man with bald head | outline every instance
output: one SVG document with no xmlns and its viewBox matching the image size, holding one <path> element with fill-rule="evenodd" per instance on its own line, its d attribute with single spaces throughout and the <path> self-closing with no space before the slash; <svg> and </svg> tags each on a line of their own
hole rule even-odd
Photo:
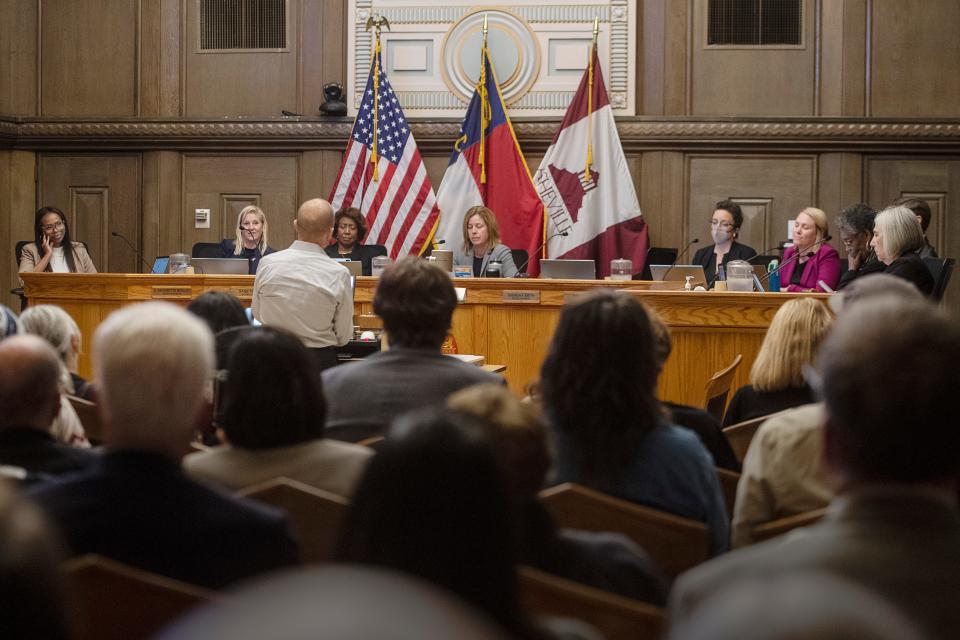
<svg viewBox="0 0 960 640">
<path fill-rule="evenodd" d="M 302 204 L 293 223 L 298 238 L 289 248 L 262 258 L 255 279 L 252 305 L 254 317 L 264 324 L 285 329 L 298 336 L 311 351 L 321 369 L 332 367 L 337 363 L 336 348 L 346 344 L 352 336 L 353 322 L 352 286 L 349 271 L 326 254 L 324 249 L 330 242 L 333 230 L 334 213 L 330 204 L 322 199 L 312 199 Z"/>
<path fill-rule="evenodd" d="M 60 411 L 60 393 L 58 385 L 61 367 L 58 355 L 46 341 L 34 335 L 16 335 L 0 341 L 0 466 L 5 467 L 3 475 L 15 477 L 25 482 L 40 480 L 47 476 L 85 469 L 98 458 L 90 449 L 81 449 L 58 443 L 49 431 L 51 424 Z"/>
</svg>

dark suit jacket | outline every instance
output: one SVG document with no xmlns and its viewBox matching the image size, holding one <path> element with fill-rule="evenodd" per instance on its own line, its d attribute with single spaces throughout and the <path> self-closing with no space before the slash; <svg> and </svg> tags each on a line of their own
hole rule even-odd
<svg viewBox="0 0 960 640">
<path fill-rule="evenodd" d="M 841 275 L 840 280 L 836 288 L 838 291 L 843 289 L 856 279 L 874 273 L 881 273 L 885 271 L 886 267 L 883 263 L 876 258 L 875 254 L 871 251 L 868 257 L 863 262 L 857 270 L 849 270 L 846 261 L 841 261 L 841 265 L 844 270 Z"/>
<path fill-rule="evenodd" d="M 671 620 L 683 621 L 707 596 L 725 590 L 738 579 L 785 575 L 803 570 L 818 571 L 852 581 L 880 594 L 919 624 L 925 632 L 922 637 L 938 640 L 954 639 L 960 626 L 960 609 L 957 605 L 957 595 L 960 591 L 960 513 L 956 506 L 918 492 L 876 489 L 835 499 L 826 518 L 819 524 L 731 553 L 688 571 L 678 579 L 671 594 Z"/>
<path fill-rule="evenodd" d="M 695 407 L 668 402 L 662 404 L 671 412 L 673 424 L 694 431 L 712 456 L 716 466 L 740 473 L 741 467 L 727 439 L 723 434 L 720 421 L 706 411 Z"/>
<path fill-rule="evenodd" d="M 297 545 L 289 534 L 285 515 L 271 508 L 237 499 L 187 479 L 175 461 L 159 454 L 135 451 L 115 451 L 107 454 L 91 470 L 53 481 L 36 489 L 30 494 L 59 527 L 73 554 L 97 553 L 146 570 L 209 588 L 220 588 L 241 579 L 294 563 L 298 557 Z"/>
<path fill-rule="evenodd" d="M 700 249 L 695 253 L 691 264 L 703 266 L 707 283 L 714 282 L 716 275 L 716 264 L 714 252 L 715 244 L 711 244 Z M 721 263 L 725 270 L 727 265 L 730 261 L 737 260 L 748 260 L 757 255 L 756 251 L 752 248 L 734 241 L 731 246 L 730 250 L 724 255 Z"/>
<path fill-rule="evenodd" d="M 223 257 L 228 258 L 247 257 L 249 265 L 248 273 L 255 276 L 260 259 L 264 256 L 275 252 L 276 250 L 268 246 L 265 251 L 261 253 L 259 248 L 252 250 L 242 249 L 239 256 L 234 253 L 236 245 L 235 239 L 225 239 L 221 242 L 220 249 Z"/>
<path fill-rule="evenodd" d="M 912 252 L 907 252 L 899 257 L 890 264 L 885 267 L 884 273 L 890 274 L 907 280 L 914 284 L 923 294 L 928 296 L 932 293 L 935 283 L 929 269 L 927 268 L 919 254 Z"/>
<path fill-rule="evenodd" d="M 10 427 L 0 429 L 0 465 L 19 467 L 30 473 L 30 477 L 65 474 L 90 468 L 100 456 L 91 449 L 74 447 L 57 442 L 50 433 L 29 427 L 18 428 Z"/>
<path fill-rule="evenodd" d="M 383 256 L 387 255 L 386 247 L 379 245 L 367 245 L 355 244 L 349 256 L 340 256 L 338 249 L 338 245 L 335 243 L 324 248 L 327 255 L 335 259 L 344 258 L 348 258 L 352 261 L 361 261 L 361 267 L 362 275 L 367 276 L 372 275 L 372 259 L 377 256 Z"/>
</svg>

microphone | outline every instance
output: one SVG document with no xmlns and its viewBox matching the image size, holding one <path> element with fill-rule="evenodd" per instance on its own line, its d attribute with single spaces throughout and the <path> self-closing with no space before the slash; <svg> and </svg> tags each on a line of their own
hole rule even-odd
<svg viewBox="0 0 960 640">
<path fill-rule="evenodd" d="M 811 245 L 811 248 L 802 254 L 799 251 L 788 259 L 783 261 L 777 268 L 769 272 L 759 279 L 761 283 L 766 282 L 773 275 L 780 272 L 785 266 L 794 262 L 804 257 L 812 257 L 816 253 L 815 249 L 824 243 L 832 239 L 832 236 L 828 234 L 820 240 Z"/>
<path fill-rule="evenodd" d="M 440 245 L 445 244 L 447 240 L 443 239 L 431 241 L 427 249 L 422 252 L 422 257 L 427 257 L 432 255 L 433 250 L 438 249 Z"/>
<path fill-rule="evenodd" d="M 699 242 L 699 238 L 694 238 L 687 243 L 684 247 L 683 250 L 678 253 L 677 256 L 664 274 L 662 280 L 666 280 L 666 277 L 670 272 L 678 263 L 680 259 L 689 249 L 693 244 L 697 244 Z"/>
<path fill-rule="evenodd" d="M 119 238 L 133 251 L 136 256 L 147 268 L 147 273 L 151 273 L 153 270 L 152 266 L 144 259 L 141 253 L 131 241 L 124 235 L 114 230 L 115 231 L 111 231 L 111 236 Z"/>
<path fill-rule="evenodd" d="M 528 254 L 527 258 L 523 264 L 518 269 L 519 277 L 524 277 L 526 267 L 527 267 L 532 256 L 540 253 L 550 240 L 557 237 L 567 237 L 570 233 L 566 231 L 559 231 L 549 236 L 535 251 L 534 254 Z"/>
<path fill-rule="evenodd" d="M 753 257 L 747 260 L 751 264 L 756 264 L 754 261 L 764 256 L 766 256 L 772 251 L 782 252 L 785 244 L 790 241 L 779 241 L 775 246 L 765 249 Z"/>
</svg>

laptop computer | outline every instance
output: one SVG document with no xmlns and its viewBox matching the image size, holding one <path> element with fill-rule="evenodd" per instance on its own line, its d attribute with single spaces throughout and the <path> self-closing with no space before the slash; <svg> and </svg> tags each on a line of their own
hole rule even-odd
<svg viewBox="0 0 960 640">
<path fill-rule="evenodd" d="M 546 279 L 561 279 L 596 280 L 596 264 L 594 260 L 543 259 L 540 262 L 540 277 Z"/>
<path fill-rule="evenodd" d="M 686 276 L 693 276 L 692 286 L 706 286 L 706 278 L 702 265 L 663 265 L 651 264 L 650 267 L 653 281 L 673 281 L 686 282 Z"/>
<path fill-rule="evenodd" d="M 348 259 L 343 259 L 337 258 L 336 261 L 346 267 L 354 277 L 362 275 L 362 262 Z"/>
<path fill-rule="evenodd" d="M 214 275 L 248 275 L 249 271 L 249 261 L 245 258 L 192 258 L 190 264 L 194 267 L 195 273 L 199 274 Z"/>
<path fill-rule="evenodd" d="M 638 280 L 653 280 L 650 266 L 653 264 L 672 264 L 677 260 L 678 252 L 678 248 L 653 247 L 648 250 L 645 260 L 645 265 L 643 270 L 640 274 L 634 275 L 633 279 Z"/>
<path fill-rule="evenodd" d="M 155 261 L 152 267 L 151 274 L 166 274 L 169 262 L 169 256 L 158 256 Z"/>
</svg>

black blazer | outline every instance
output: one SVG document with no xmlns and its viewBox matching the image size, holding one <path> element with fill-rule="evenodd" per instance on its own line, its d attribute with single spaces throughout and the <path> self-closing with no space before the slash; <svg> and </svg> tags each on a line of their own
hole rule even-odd
<svg viewBox="0 0 960 640">
<path fill-rule="evenodd" d="M 714 255 L 715 243 L 702 248 L 695 253 L 691 264 L 699 265 L 703 267 L 707 283 L 710 284 L 715 280 L 716 274 L 716 267 Z M 730 250 L 724 255 L 721 263 L 725 268 L 727 263 L 733 260 L 748 260 L 757 255 L 756 251 L 752 248 L 734 241 L 731 246 Z"/>
<path fill-rule="evenodd" d="M 90 468 L 98 460 L 99 455 L 91 449 L 75 447 L 60 443 L 48 432 L 28 427 L 7 427 L 0 430 L 0 465 L 7 465 L 22 468 L 30 474 L 29 479 L 75 472 Z"/>
<path fill-rule="evenodd" d="M 349 256 L 341 256 L 338 250 L 338 245 L 336 242 L 325 248 L 327 255 L 335 259 L 344 258 L 348 258 L 352 261 L 360 261 L 362 264 L 362 275 L 367 276 L 372 275 L 372 257 L 388 255 L 386 249 L 383 245 L 367 245 L 355 244 Z"/>
<path fill-rule="evenodd" d="M 904 279 L 913 283 L 923 294 L 928 296 L 932 293 L 935 283 L 932 275 L 924 263 L 919 254 L 911 251 L 903 254 L 886 267 L 884 272 Z"/>
<path fill-rule="evenodd" d="M 177 462 L 160 454 L 127 450 L 110 452 L 88 471 L 60 478 L 37 488 L 28 494 L 39 504 L 59 527 L 73 554 L 97 553 L 127 564 L 208 588 L 219 588 L 247 577 L 295 563 L 298 557 L 298 549 L 288 530 L 286 518 L 281 512 L 253 502 L 243 501 L 195 482 L 184 475 Z"/>
</svg>

